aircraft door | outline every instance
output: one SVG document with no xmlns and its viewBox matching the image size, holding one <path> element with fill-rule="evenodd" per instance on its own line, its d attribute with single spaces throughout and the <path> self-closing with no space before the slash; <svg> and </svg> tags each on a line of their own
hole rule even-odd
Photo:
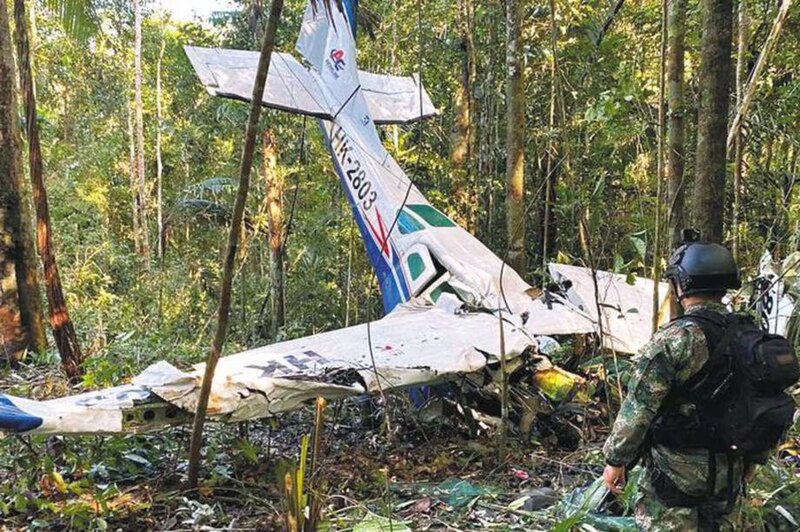
<svg viewBox="0 0 800 532">
<path fill-rule="evenodd" d="M 419 295 L 438 275 L 438 273 L 431 255 L 427 247 L 420 243 L 415 243 L 408 248 L 403 255 L 402 264 L 411 294 L 415 297 Z"/>
</svg>

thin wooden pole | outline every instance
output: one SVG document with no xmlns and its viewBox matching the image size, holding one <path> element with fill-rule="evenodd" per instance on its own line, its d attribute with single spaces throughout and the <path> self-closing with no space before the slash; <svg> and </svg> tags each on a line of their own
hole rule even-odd
<svg viewBox="0 0 800 532">
<path fill-rule="evenodd" d="M 667 24 L 668 0 L 662 0 L 662 19 L 660 53 L 659 74 L 658 128 L 657 161 L 657 176 L 655 221 L 652 276 L 654 284 L 652 298 L 652 322 L 651 326 L 653 334 L 658 328 L 658 314 L 660 306 L 659 284 L 661 273 L 661 222 L 662 200 L 662 185 L 665 175 L 665 164 L 666 109 L 665 100 L 666 72 Z"/>
<path fill-rule="evenodd" d="M 226 336 L 230 306 L 233 269 L 239 241 L 245 205 L 250 183 L 250 176 L 253 159 L 258 122 L 260 116 L 262 99 L 279 21 L 283 5 L 283 0 L 272 0 L 267 27 L 262 44 L 256 77 L 251 98 L 251 105 L 246 129 L 240 169 L 238 190 L 229 234 L 223 270 L 217 325 L 211 350 L 207 360 L 199 398 L 194 419 L 189 460 L 188 482 L 190 489 L 197 486 L 203 431 L 214 374 Z"/>
<path fill-rule="evenodd" d="M 793 0 L 783 0 L 755 66 L 744 91 L 742 99 L 728 133 L 727 142 L 727 148 L 730 150 L 743 121 L 747 114 L 754 98 L 756 85 L 763 70 L 768 62 L 770 55 L 776 44 L 783 27 Z"/>
</svg>

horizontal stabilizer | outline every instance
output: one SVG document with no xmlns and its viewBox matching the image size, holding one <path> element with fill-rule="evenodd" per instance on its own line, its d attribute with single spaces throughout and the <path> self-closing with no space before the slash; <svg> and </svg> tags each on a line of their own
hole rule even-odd
<svg viewBox="0 0 800 532">
<path fill-rule="evenodd" d="M 262 100 L 264 106 L 279 110 L 332 121 L 338 109 L 329 108 L 317 78 L 290 54 L 274 52 L 272 58 Z M 418 76 L 409 77 L 382 75 L 359 71 L 359 78 L 371 117 L 376 124 L 404 124 L 432 116 L 438 113 L 424 88 L 420 91 Z M 186 53 L 205 88 L 212 95 L 250 102 L 259 56 L 259 52 L 226 49 L 185 46 Z"/>
</svg>

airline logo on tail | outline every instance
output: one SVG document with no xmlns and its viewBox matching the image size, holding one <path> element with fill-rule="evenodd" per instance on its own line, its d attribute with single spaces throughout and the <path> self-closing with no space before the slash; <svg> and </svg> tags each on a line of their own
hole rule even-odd
<svg viewBox="0 0 800 532">
<path fill-rule="evenodd" d="M 340 49 L 333 49 L 330 53 L 330 60 L 328 65 L 334 75 L 338 78 L 338 74 L 337 73 L 345 68 L 346 64 L 344 59 L 345 55 L 344 51 Z"/>
</svg>

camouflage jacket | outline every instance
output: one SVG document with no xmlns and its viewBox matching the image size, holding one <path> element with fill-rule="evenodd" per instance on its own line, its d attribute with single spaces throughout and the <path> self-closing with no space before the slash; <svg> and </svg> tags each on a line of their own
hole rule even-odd
<svg viewBox="0 0 800 532">
<path fill-rule="evenodd" d="M 709 453 L 704 450 L 677 450 L 658 445 L 643 450 L 647 433 L 650 426 L 673 387 L 684 383 L 700 370 L 709 358 L 709 350 L 704 333 L 698 325 L 688 320 L 679 320 L 666 325 L 658 331 L 637 358 L 635 369 L 628 383 L 628 392 L 622 404 L 611 433 L 604 446 L 606 461 L 614 465 L 627 465 L 644 451 L 649 452 L 652 465 L 671 479 L 685 494 L 697 496 L 706 495 L 708 488 Z M 716 481 L 717 493 L 724 493 L 727 488 L 728 464 L 726 454 L 716 456 L 717 477 Z M 701 309 L 713 310 L 722 313 L 728 313 L 723 305 L 702 303 L 688 308 L 685 314 L 691 314 Z M 735 459 L 733 472 L 735 485 L 739 485 L 743 470 L 742 459 Z"/>
</svg>

